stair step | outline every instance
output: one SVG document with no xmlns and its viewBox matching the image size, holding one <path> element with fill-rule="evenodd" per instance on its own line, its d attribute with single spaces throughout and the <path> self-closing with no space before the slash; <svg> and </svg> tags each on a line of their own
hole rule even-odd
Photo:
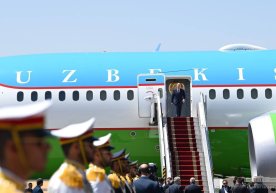
<svg viewBox="0 0 276 193">
<path fill-rule="evenodd" d="M 204 170 L 205 168 L 201 166 L 186 165 L 179 165 L 177 168 L 180 170 L 187 170 L 194 169 L 200 171 L 200 170 Z M 173 167 L 176 168 L 176 166 Z"/>
<path fill-rule="evenodd" d="M 201 153 L 201 154 L 204 152 L 200 151 L 179 151 L 177 152 L 179 156 L 180 154 L 187 155 L 193 155 L 197 153 Z M 173 153 L 175 152 L 170 152 Z"/>
<path fill-rule="evenodd" d="M 184 130 L 190 130 L 188 129 L 193 130 L 195 130 L 193 129 L 198 126 L 193 125 L 188 125 L 190 124 L 186 125 L 170 125 L 170 129 L 171 127 L 173 131 L 173 128 L 175 130 L 179 130 L 177 129 Z"/>
<path fill-rule="evenodd" d="M 177 152 L 184 151 L 189 151 L 187 152 L 192 151 L 196 151 L 197 149 L 198 148 L 193 146 L 189 147 L 181 147 L 177 146 L 179 147 L 170 147 L 171 152 L 174 151 L 179 151 Z"/>
<path fill-rule="evenodd" d="M 195 140 L 200 142 L 201 140 L 201 136 L 195 135 L 180 134 L 176 135 L 168 135 L 168 139 L 170 140 L 175 139 L 187 139 L 187 140 L 191 139 L 195 139 Z"/>
<path fill-rule="evenodd" d="M 178 160 L 180 166 L 181 165 L 200 165 L 200 161 L 198 160 Z"/>
<path fill-rule="evenodd" d="M 191 134 L 188 133 L 186 134 L 172 134 L 170 135 L 171 137 L 180 138 L 178 137 L 183 138 L 190 138 L 190 137 L 194 138 L 197 136 L 193 133 L 189 133 Z"/>
<path fill-rule="evenodd" d="M 192 123 L 196 122 L 197 124 L 198 120 L 189 119 L 183 120 L 185 119 L 181 120 L 167 120 L 167 123 L 173 124 L 176 123 Z"/>
<path fill-rule="evenodd" d="M 191 140 L 196 142 L 198 143 L 202 143 L 201 136 L 168 136 L 168 140 L 170 141 L 174 141 L 185 142 L 185 141 L 187 142 L 191 141 Z"/>
<path fill-rule="evenodd" d="M 193 142 L 189 143 L 190 142 L 176 142 L 178 143 L 169 142 L 169 146 L 172 147 L 176 147 L 180 148 L 183 147 L 181 148 L 188 147 L 192 147 L 197 148 L 197 144 Z"/>
<path fill-rule="evenodd" d="M 168 124 L 172 127 L 173 125 L 174 127 L 179 126 L 192 126 L 193 127 L 195 125 L 194 122 L 171 122 Z"/>
<path fill-rule="evenodd" d="M 200 170 L 180 170 L 177 172 L 181 174 L 179 175 L 191 176 L 195 175 L 196 172 L 198 175 L 202 175 Z"/>
<path fill-rule="evenodd" d="M 181 160 L 186 160 L 199 159 L 203 160 L 204 158 L 203 156 L 198 154 L 190 155 L 186 155 L 178 154 L 174 153 L 173 155 L 172 153 L 171 159 L 174 160 L 176 159 Z"/>
<path fill-rule="evenodd" d="M 168 120 L 178 121 L 187 120 L 192 120 L 193 122 L 194 118 L 195 117 L 168 117 Z"/>
<path fill-rule="evenodd" d="M 169 135 L 173 133 L 173 134 L 180 135 L 178 134 L 183 135 L 188 134 L 192 134 L 196 135 L 195 131 L 193 130 L 190 131 L 186 130 L 182 130 L 184 129 L 180 130 L 182 129 L 178 130 L 171 131 L 172 133 L 169 132 Z"/>
</svg>

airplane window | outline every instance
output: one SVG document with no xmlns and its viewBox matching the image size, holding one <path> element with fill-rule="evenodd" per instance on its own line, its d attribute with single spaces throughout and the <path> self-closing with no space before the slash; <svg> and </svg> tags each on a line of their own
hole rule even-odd
<svg viewBox="0 0 276 193">
<path fill-rule="evenodd" d="M 89 90 L 90 91 L 87 91 L 86 95 L 86 99 L 89 101 L 93 100 L 93 92 Z"/>
<path fill-rule="evenodd" d="M 22 102 L 24 99 L 24 93 L 21 91 L 20 90 L 17 94 L 17 101 Z"/>
<path fill-rule="evenodd" d="M 59 94 L 59 99 L 60 101 L 64 101 L 66 96 L 65 91 L 60 91 Z"/>
<path fill-rule="evenodd" d="M 133 90 L 128 90 L 127 93 L 127 99 L 129 100 L 133 100 L 134 98 L 134 94 Z"/>
<path fill-rule="evenodd" d="M 46 91 L 45 94 L 45 100 L 50 99 L 52 98 L 52 94 L 51 91 Z"/>
<path fill-rule="evenodd" d="M 225 99 L 229 99 L 230 98 L 230 94 L 229 89 L 224 89 L 223 92 L 223 98 Z"/>
<path fill-rule="evenodd" d="M 107 94 L 105 90 L 102 90 L 100 93 L 100 98 L 102 101 L 106 100 L 107 96 Z"/>
<path fill-rule="evenodd" d="M 34 90 L 31 94 L 31 100 L 33 101 L 37 101 L 38 97 L 38 93 L 35 91 Z"/>
<path fill-rule="evenodd" d="M 243 89 L 238 89 L 237 92 L 237 98 L 239 99 L 243 99 L 244 95 L 244 93 Z"/>
<path fill-rule="evenodd" d="M 267 99 L 271 99 L 272 97 L 272 90 L 268 88 L 269 89 L 265 89 L 265 96 Z"/>
<path fill-rule="evenodd" d="M 78 101 L 79 99 L 79 91 L 73 91 L 72 96 L 74 101 Z"/>
<path fill-rule="evenodd" d="M 252 89 L 251 92 L 251 97 L 252 99 L 256 99 L 258 97 L 258 93 L 257 89 Z"/>
<path fill-rule="evenodd" d="M 209 98 L 213 100 L 214 99 L 216 98 L 216 91 L 214 89 L 210 89 L 209 92 Z"/>
<path fill-rule="evenodd" d="M 164 89 L 160 88 L 158 90 L 160 98 L 160 99 L 163 98 L 163 90 Z"/>
<path fill-rule="evenodd" d="M 116 101 L 120 99 L 120 91 L 119 90 L 115 90 L 113 94 L 114 100 L 116 100 Z"/>
</svg>

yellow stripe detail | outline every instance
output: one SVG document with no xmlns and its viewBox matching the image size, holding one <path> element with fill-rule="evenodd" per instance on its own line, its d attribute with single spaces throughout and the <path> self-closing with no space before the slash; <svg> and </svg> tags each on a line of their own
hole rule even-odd
<svg viewBox="0 0 276 193">
<path fill-rule="evenodd" d="M 77 137 L 73 138 L 63 139 L 59 142 L 63 145 L 63 144 L 67 144 L 75 142 L 79 142 L 77 141 L 81 140 L 94 136 L 92 135 L 93 133 L 92 131 L 91 133 Z"/>
</svg>

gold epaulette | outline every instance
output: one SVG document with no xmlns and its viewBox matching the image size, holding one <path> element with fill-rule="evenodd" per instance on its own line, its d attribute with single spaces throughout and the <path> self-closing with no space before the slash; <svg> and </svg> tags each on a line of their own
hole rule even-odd
<svg viewBox="0 0 276 193">
<path fill-rule="evenodd" d="M 17 183 L 10 180 L 1 172 L 0 173 L 0 193 L 5 192 L 14 193 L 21 192 L 20 190 L 24 191 L 24 188 L 22 184 L 17 184 Z"/>
<path fill-rule="evenodd" d="M 91 164 L 90 163 L 89 168 L 86 173 L 87 177 L 88 180 L 90 181 L 94 181 L 99 180 L 101 183 L 105 178 L 105 170 L 102 168 L 96 166 L 96 165 Z"/>
<path fill-rule="evenodd" d="M 132 184 L 132 179 L 128 174 L 125 176 L 128 183 L 131 184 Z"/>
<path fill-rule="evenodd" d="M 116 189 L 120 187 L 120 183 L 121 181 L 119 177 L 116 173 L 113 173 L 108 175 L 108 179 L 110 180 L 112 187 Z"/>
<path fill-rule="evenodd" d="M 81 173 L 80 173 L 76 167 L 68 163 L 62 172 L 60 176 L 61 181 L 67 185 L 68 187 L 75 188 L 83 188 L 83 181 Z"/>
<path fill-rule="evenodd" d="M 126 178 L 124 176 L 120 175 L 119 176 L 119 177 L 123 186 L 125 186 Z"/>
</svg>

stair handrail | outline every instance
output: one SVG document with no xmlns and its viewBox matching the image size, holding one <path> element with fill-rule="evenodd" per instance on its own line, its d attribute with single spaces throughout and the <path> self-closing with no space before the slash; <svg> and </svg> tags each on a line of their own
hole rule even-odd
<svg viewBox="0 0 276 193">
<path fill-rule="evenodd" d="M 169 150 L 168 137 L 167 125 L 166 123 L 163 127 L 163 117 L 160 97 L 159 94 L 160 93 L 153 93 L 157 103 L 157 113 L 158 125 L 159 139 L 160 151 L 161 169 L 161 173 L 163 173 L 163 169 L 167 170 L 166 171 L 166 176 L 170 176 L 170 178 L 172 173 L 171 170 L 170 154 Z"/>
<path fill-rule="evenodd" d="M 200 101 L 198 104 L 198 113 L 199 123 L 201 134 L 203 151 L 204 155 L 206 170 L 208 187 L 210 193 L 214 192 L 214 184 L 212 168 L 213 168 L 211 153 L 209 137 L 208 133 L 207 120 L 206 100 L 206 98 L 204 94 L 202 93 L 200 93 Z"/>
</svg>

